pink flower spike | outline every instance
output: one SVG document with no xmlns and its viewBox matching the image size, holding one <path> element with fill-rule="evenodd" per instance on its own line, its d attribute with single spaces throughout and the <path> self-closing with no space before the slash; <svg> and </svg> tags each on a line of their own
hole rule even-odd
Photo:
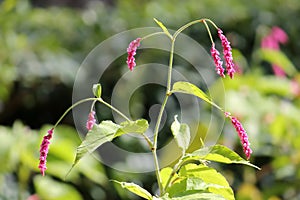
<svg viewBox="0 0 300 200">
<path fill-rule="evenodd" d="M 233 60 L 232 54 L 232 50 L 230 44 L 230 43 L 226 37 L 223 33 L 221 29 L 218 29 L 218 34 L 222 44 L 223 48 L 223 54 L 226 64 L 226 68 L 227 74 L 231 77 L 229 78 L 233 78 L 235 72 Z"/>
<path fill-rule="evenodd" d="M 130 43 L 127 49 L 128 57 L 127 55 L 127 60 L 126 62 L 131 72 L 133 69 L 136 65 L 134 55 L 136 55 L 136 51 L 137 49 L 140 45 L 141 38 L 138 38 L 136 39 L 131 42 Z"/>
<path fill-rule="evenodd" d="M 240 139 L 241 143 L 243 147 L 243 150 L 248 160 L 250 158 L 252 151 L 250 147 L 250 145 L 247 134 L 245 130 L 240 122 L 237 118 L 231 116 L 230 113 L 226 112 L 225 111 L 225 116 L 231 119 L 231 121 L 237 132 Z"/>
<path fill-rule="evenodd" d="M 91 111 L 88 116 L 88 119 L 86 123 L 86 128 L 89 130 L 91 130 L 94 125 L 96 122 L 96 120 L 94 116 L 95 116 L 95 111 Z"/>
<path fill-rule="evenodd" d="M 43 137 L 43 140 L 40 146 L 40 156 L 39 160 L 40 160 L 39 164 L 38 168 L 39 166 L 40 171 L 43 176 L 45 175 L 45 170 L 47 169 L 46 165 L 48 152 L 50 143 L 50 139 L 52 138 L 54 128 L 53 128 L 49 130 L 48 129 L 48 133 L 47 135 Z"/>
<path fill-rule="evenodd" d="M 219 51 L 215 48 L 215 44 L 212 44 L 211 53 L 212 56 L 216 67 L 215 69 L 216 69 L 217 74 L 224 78 L 225 77 L 224 72 L 224 68 L 222 66 L 223 62 L 221 60 Z"/>
</svg>

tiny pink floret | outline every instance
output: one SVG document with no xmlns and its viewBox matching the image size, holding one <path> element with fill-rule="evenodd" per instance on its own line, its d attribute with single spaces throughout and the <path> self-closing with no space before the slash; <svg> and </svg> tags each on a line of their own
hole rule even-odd
<svg viewBox="0 0 300 200">
<path fill-rule="evenodd" d="M 126 62 L 131 72 L 133 69 L 136 65 L 134 56 L 136 55 L 136 51 L 137 49 L 140 45 L 141 38 L 138 38 L 136 39 L 131 42 L 130 43 L 127 49 L 128 57 L 127 55 L 127 60 Z"/>
<path fill-rule="evenodd" d="M 89 130 L 91 130 L 96 122 L 95 115 L 95 111 L 91 111 L 88 116 L 88 119 L 86 123 L 86 128 Z"/>
<path fill-rule="evenodd" d="M 40 160 L 39 164 L 38 168 L 39 166 L 40 171 L 43 176 L 45 175 L 45 170 L 47 169 L 46 165 L 48 152 L 50 143 L 50 139 L 52 138 L 54 128 L 53 128 L 49 130 L 48 129 L 48 133 L 47 135 L 43 137 L 43 140 L 40 146 L 40 156 L 39 160 Z"/>
<path fill-rule="evenodd" d="M 247 159 L 249 159 L 251 155 L 252 151 L 250 147 L 250 142 L 249 144 L 248 136 L 245 130 L 240 122 L 237 118 L 230 116 L 232 115 L 228 112 L 225 112 L 225 116 L 231 119 L 231 121 L 237 132 L 240 139 L 241 143 L 243 147 L 243 150 L 245 154 Z"/>
<path fill-rule="evenodd" d="M 233 60 L 232 53 L 232 49 L 230 45 L 230 43 L 226 37 L 221 29 L 218 29 L 218 34 L 222 44 L 223 50 L 223 54 L 225 61 L 226 65 L 226 69 L 227 73 L 230 77 L 231 78 L 233 78 L 235 72 Z"/>
<path fill-rule="evenodd" d="M 215 69 L 218 75 L 219 75 L 224 78 L 225 77 L 224 72 L 224 68 L 222 66 L 223 62 L 221 60 L 219 51 L 215 48 L 215 44 L 213 44 L 211 48 L 211 56 L 212 56 L 216 67 Z"/>
</svg>

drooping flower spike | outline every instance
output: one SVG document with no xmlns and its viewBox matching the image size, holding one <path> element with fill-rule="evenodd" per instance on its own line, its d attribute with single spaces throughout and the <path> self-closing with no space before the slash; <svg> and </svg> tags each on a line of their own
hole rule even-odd
<svg viewBox="0 0 300 200">
<path fill-rule="evenodd" d="M 218 34 L 222 44 L 223 50 L 223 54 L 225 61 L 226 65 L 226 69 L 227 73 L 230 77 L 231 78 L 233 78 L 235 72 L 233 60 L 232 53 L 232 49 L 230 45 L 230 43 L 226 37 L 223 33 L 223 32 L 219 27 L 218 32 Z"/>
<path fill-rule="evenodd" d="M 232 115 L 228 112 L 224 112 L 225 116 L 231 119 L 231 122 L 235 128 L 237 132 L 240 139 L 241 143 L 243 147 L 243 150 L 248 160 L 250 158 L 252 151 L 250 147 L 250 145 L 247 134 L 245 130 L 240 122 L 237 118 L 230 116 Z"/>
<path fill-rule="evenodd" d="M 46 165 L 48 152 L 50 143 L 50 139 L 52 138 L 54 128 L 53 128 L 49 130 L 48 129 L 48 133 L 47 135 L 43 137 L 43 140 L 40 146 L 40 156 L 39 160 L 40 160 L 39 164 L 38 168 L 39 166 L 40 171 L 43 176 L 45 175 L 45 170 L 47 169 Z"/>
<path fill-rule="evenodd" d="M 225 76 L 224 72 L 224 68 L 222 66 L 223 62 L 221 60 L 219 51 L 215 48 L 215 44 L 213 42 L 211 50 L 211 55 L 213 58 L 216 68 L 215 68 L 218 75 L 219 75 L 224 78 Z"/>
<path fill-rule="evenodd" d="M 91 111 L 88 116 L 88 119 L 86 123 L 86 128 L 89 130 L 91 130 L 96 122 L 95 115 L 95 111 Z"/>
<path fill-rule="evenodd" d="M 136 65 L 134 56 L 136 55 L 136 51 L 137 49 L 140 45 L 141 38 L 138 38 L 136 39 L 131 42 L 130 43 L 127 49 L 127 53 L 128 53 L 126 64 L 127 63 L 129 70 L 130 68 L 131 72 Z"/>
</svg>

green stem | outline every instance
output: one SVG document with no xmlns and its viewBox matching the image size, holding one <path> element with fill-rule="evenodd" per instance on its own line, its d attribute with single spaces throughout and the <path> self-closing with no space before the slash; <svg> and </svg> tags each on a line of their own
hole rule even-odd
<svg viewBox="0 0 300 200">
<path fill-rule="evenodd" d="M 66 115 L 69 111 L 70 111 L 75 107 L 82 103 L 90 101 L 94 101 L 98 99 L 96 98 L 86 98 L 88 99 L 84 99 L 77 102 L 69 107 L 63 114 L 56 123 L 53 128 L 55 128 L 61 121 Z"/>
<path fill-rule="evenodd" d="M 163 32 L 156 32 L 145 36 L 141 38 L 141 41 L 149 38 L 153 36 L 164 34 L 166 33 Z"/>
<path fill-rule="evenodd" d="M 172 171 L 168 179 L 164 188 L 167 189 L 169 186 L 173 177 L 178 170 L 180 169 L 182 162 L 182 157 L 181 157 L 178 163 L 174 166 Z"/>
<path fill-rule="evenodd" d="M 144 134 L 141 135 L 145 138 L 145 139 L 147 142 L 149 146 L 151 151 L 152 151 L 153 147 L 153 143 L 152 142 L 149 138 L 150 137 L 148 137 Z"/>
<path fill-rule="evenodd" d="M 177 172 L 179 171 L 181 167 L 189 163 L 194 163 L 196 161 L 200 161 L 198 160 L 189 160 L 185 161 L 183 160 L 184 156 L 184 154 L 179 160 L 177 164 L 174 166 L 172 171 L 168 179 L 164 188 L 168 188 L 170 184 L 172 179 L 176 173 Z M 164 196 L 164 193 L 163 194 Z"/>
<path fill-rule="evenodd" d="M 101 103 L 102 103 L 117 113 L 127 121 L 131 122 L 129 121 L 131 121 L 129 118 L 116 108 L 111 105 L 103 100 L 102 98 L 97 98 L 97 100 Z"/>
<path fill-rule="evenodd" d="M 81 100 L 75 103 L 68 108 L 59 119 L 56 123 L 53 128 L 55 128 L 61 121 L 66 115 L 67 113 L 77 106 L 83 103 L 90 101 L 94 101 L 92 105 L 92 108 L 97 100 L 98 101 L 101 103 L 102 103 L 116 112 L 126 120 L 128 121 L 132 121 L 130 119 L 117 109 L 108 103 L 106 102 L 101 98 L 97 98 L 93 97 L 95 98 L 89 98 Z"/>
<path fill-rule="evenodd" d="M 158 136 L 159 128 L 161 121 L 164 109 L 166 105 L 169 96 L 170 95 L 166 94 L 165 98 L 162 104 L 158 117 L 155 128 L 154 134 L 154 138 L 152 152 L 154 158 L 155 166 L 156 175 L 159 188 L 159 190 L 161 194 L 164 193 L 163 187 L 162 184 L 162 180 L 160 174 L 160 169 L 157 156 L 157 140 Z"/>
<path fill-rule="evenodd" d="M 212 43 L 213 45 L 214 43 L 214 42 L 209 28 L 205 20 L 203 22 L 208 32 L 210 39 Z"/>
<path fill-rule="evenodd" d="M 165 193 L 164 189 L 167 188 L 171 180 L 172 176 L 170 176 L 170 177 L 167 184 L 165 188 L 164 188 L 162 184 L 162 180 L 160 174 L 160 169 L 158 160 L 157 155 L 157 142 L 159 129 L 163 114 L 165 108 L 169 97 L 172 93 L 171 92 L 171 87 L 172 71 L 174 56 L 174 48 L 176 37 L 184 30 L 190 26 L 197 23 L 204 22 L 206 19 L 200 19 L 191 22 L 179 28 L 173 35 L 168 35 L 165 31 L 164 33 L 170 38 L 172 43 L 171 46 L 168 75 L 167 81 L 167 85 L 166 94 L 163 102 L 160 109 L 156 124 L 155 126 L 153 144 L 152 153 L 154 158 L 156 175 L 159 188 L 160 194 L 164 194 Z M 211 23 L 216 27 L 216 26 L 211 20 L 207 19 L 207 20 Z M 144 39 L 151 36 L 157 34 L 150 34 L 150 35 L 143 38 Z M 178 168 L 176 167 L 177 168 L 173 170 L 175 170 Z M 207 26 L 206 22 L 206 26 L 207 28 Z"/>
<path fill-rule="evenodd" d="M 171 87 L 172 70 L 173 64 L 174 49 L 175 41 L 175 40 L 175 36 L 174 39 L 172 41 L 170 54 L 169 65 L 168 75 L 167 84 L 167 91 L 166 96 L 169 96 L 170 95 Z"/>
<path fill-rule="evenodd" d="M 163 102 L 160 109 L 156 124 L 154 132 L 153 149 L 152 151 L 155 163 L 156 174 L 159 188 L 161 194 L 165 193 L 164 192 L 164 189 L 162 183 L 162 181 L 159 170 L 161 170 L 160 169 L 157 156 L 157 142 L 159 129 L 160 125 L 164 110 L 166 106 L 168 99 L 170 95 L 171 87 L 172 69 L 173 65 L 173 61 L 174 47 L 175 39 L 173 36 L 171 47 L 169 63 L 168 77 L 167 81 L 167 85 L 166 94 Z"/>
<path fill-rule="evenodd" d="M 197 19 L 199 20 L 195 20 L 186 24 L 178 29 L 174 34 L 173 36 L 174 40 L 175 40 L 178 35 L 179 34 L 184 30 L 190 26 L 195 24 L 198 23 L 202 22 L 205 20 L 203 19 Z"/>
<path fill-rule="evenodd" d="M 219 27 L 211 20 L 207 18 L 206 18 L 202 20 L 210 22 L 216 29 L 219 29 Z"/>
</svg>

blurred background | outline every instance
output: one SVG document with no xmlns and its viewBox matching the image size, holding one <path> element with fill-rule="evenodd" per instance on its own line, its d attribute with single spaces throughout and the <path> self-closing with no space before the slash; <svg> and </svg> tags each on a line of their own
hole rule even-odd
<svg viewBox="0 0 300 200">
<path fill-rule="evenodd" d="M 232 44 L 234 60 L 239 73 L 234 80 L 225 79 L 216 81 L 209 87 L 217 94 L 223 83 L 226 91 L 226 108 L 242 121 L 248 133 L 254 152 L 250 161 L 262 169 L 259 171 L 245 166 L 233 165 L 216 165 L 217 169 L 225 176 L 233 188 L 237 199 L 248 200 L 259 200 L 300 199 L 300 73 L 299 39 L 300 23 L 300 0 L 255 0 L 251 1 L 241 0 L 191 0 L 187 1 L 173 0 L 148 1 L 144 0 L 105 0 L 101 1 L 91 0 L 1 0 L 0 6 L 0 200 L 9 200 L 25 199 L 34 200 L 85 199 L 89 200 L 112 199 L 140 199 L 124 191 L 109 180 L 113 179 L 136 182 L 152 192 L 155 191 L 155 178 L 152 173 L 146 174 L 122 173 L 103 165 L 91 156 L 85 158 L 65 180 L 65 176 L 73 161 L 80 139 L 74 127 L 71 113 L 67 115 L 60 126 L 55 131 L 55 137 L 49 151 L 46 176 L 42 177 L 38 171 L 39 146 L 43 136 L 51 126 L 72 103 L 72 90 L 77 70 L 86 56 L 97 44 L 115 34 L 133 28 L 155 26 L 153 16 L 163 22 L 168 28 L 175 29 L 190 21 L 201 18 L 210 18 L 221 27 Z M 243 155 L 239 141 L 235 134 L 231 124 L 227 122 L 224 128 L 224 133 L 219 142 L 228 146 Z M 126 54 L 121 60 L 113 64 L 116 66 L 109 71 L 103 89 L 109 97 L 109 91 L 118 78 L 118 75 L 125 67 Z M 209 51 L 211 45 L 203 26 L 194 26 L 184 32 L 199 42 Z M 135 99 L 142 102 L 146 111 L 148 106 L 159 102 L 160 98 L 152 98 L 153 90 L 146 89 L 138 92 Z M 166 62 L 168 55 L 163 52 L 153 52 L 159 55 L 154 62 Z M 107 119 L 111 117 L 111 113 L 102 108 L 100 119 Z M 134 141 L 127 140 L 125 145 L 141 149 Z M 208 128 L 204 122 L 199 122 L 199 133 Z M 142 115 L 139 107 L 133 107 L 132 113 Z M 140 63 L 147 62 L 148 57 L 138 57 Z M 215 98 L 216 103 L 224 101 L 222 96 Z M 204 111 L 209 115 L 209 109 Z M 166 137 L 161 141 L 168 141 Z M 158 92 L 162 89 L 156 88 Z"/>
</svg>

